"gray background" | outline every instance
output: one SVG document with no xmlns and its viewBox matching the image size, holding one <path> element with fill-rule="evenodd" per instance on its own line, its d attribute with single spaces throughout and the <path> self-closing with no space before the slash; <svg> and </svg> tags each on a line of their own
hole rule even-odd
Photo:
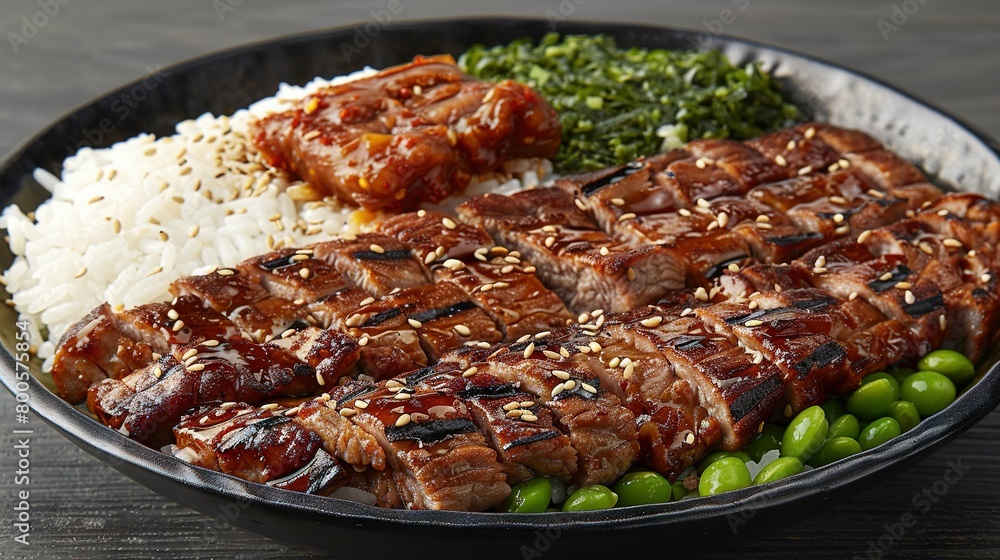
<svg viewBox="0 0 1000 560">
<path fill-rule="evenodd" d="M 115 86 L 140 77 L 152 69 L 218 49 L 293 33 L 371 20 L 370 10 L 386 8 L 387 0 L 333 2 L 229 0 L 174 0 L 162 2 L 58 0 L 65 3 L 15 54 L 8 33 L 22 33 L 23 20 L 41 11 L 38 1 L 4 1 L 0 26 L 0 153 L 4 153 L 60 115 Z M 783 45 L 870 73 L 957 114 L 996 137 L 1000 135 L 1000 4 L 991 1 L 899 0 L 800 1 L 714 0 L 700 2 L 563 0 L 563 11 L 576 4 L 570 19 L 638 22 L 705 29 L 728 8 L 736 15 L 724 32 Z M 147 490 L 90 457 L 34 418 L 32 422 L 31 546 L 26 548 L 12 542 L 13 472 L 16 468 L 9 435 L 0 440 L 0 558 L 276 558 L 311 557 L 315 554 L 216 523 Z M 782 557 L 867 558 L 870 544 L 904 513 L 914 510 L 910 498 L 941 480 L 950 462 L 960 461 L 969 471 L 926 513 L 916 512 L 916 525 L 892 543 L 884 558 L 1000 558 L 1000 413 L 993 414 L 946 448 L 876 488 L 790 528 L 751 541 L 739 549 L 711 554 L 709 558 Z M 560 2 L 497 2 L 400 0 L 405 9 L 395 20 L 499 14 L 544 17 L 547 10 L 559 13 Z M 9 428 L 14 400 L 4 391 L 0 393 L 0 425 Z M 884 36 L 877 21 L 891 22 L 895 4 L 899 26 Z M 669 555 L 670 539 L 663 540 L 662 550 Z M 912 12 L 902 22 L 902 7 Z"/>
</svg>

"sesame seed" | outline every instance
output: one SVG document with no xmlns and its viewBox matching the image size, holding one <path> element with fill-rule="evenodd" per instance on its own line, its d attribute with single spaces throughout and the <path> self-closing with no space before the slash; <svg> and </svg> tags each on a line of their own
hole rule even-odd
<svg viewBox="0 0 1000 560">
<path fill-rule="evenodd" d="M 526 411 L 518 409 L 518 403 L 513 402 L 505 406 L 515 405 L 508 410 L 505 416 L 508 418 L 517 418 L 522 416 Z"/>
<path fill-rule="evenodd" d="M 576 380 L 571 379 L 563 383 L 563 387 L 564 386 L 566 390 L 572 390 L 576 387 L 577 383 Z"/>
<path fill-rule="evenodd" d="M 786 145 L 786 151 L 791 151 L 795 149 L 796 147 L 796 141 L 794 140 L 790 140 Z"/>
<path fill-rule="evenodd" d="M 812 172 L 813 170 L 812 166 L 806 166 L 798 170 L 797 175 L 801 176 L 806 175 Z"/>
<path fill-rule="evenodd" d="M 447 268 L 453 271 L 461 270 L 465 266 L 463 262 L 457 259 L 448 259 L 442 264 Z M 434 253 L 430 253 L 430 255 L 434 255 Z"/>
<path fill-rule="evenodd" d="M 231 269 L 220 269 L 216 271 L 216 273 L 221 276 L 231 276 L 235 274 L 235 271 Z"/>
<path fill-rule="evenodd" d="M 750 320 L 745 322 L 745 326 L 750 327 L 754 327 L 759 326 L 763 324 L 763 321 L 757 320 Z"/>
<path fill-rule="evenodd" d="M 821 255 L 816 260 L 814 264 L 814 267 L 821 268 L 821 267 L 825 267 L 827 262 L 825 256 Z"/>
<path fill-rule="evenodd" d="M 945 330 L 947 327 L 947 321 L 946 316 L 943 314 L 939 316 L 939 325 L 941 330 Z"/>
<path fill-rule="evenodd" d="M 790 404 L 787 404 L 784 410 L 784 416 L 789 418 L 793 415 L 793 410 Z"/>
<path fill-rule="evenodd" d="M 570 373 L 563 370 L 556 369 L 551 371 L 552 375 L 561 380 L 568 380 L 572 377 Z"/>
<path fill-rule="evenodd" d="M 448 229 L 454 229 L 458 226 L 457 225 L 451 218 L 445 217 L 442 220 L 442 224 Z"/>
<path fill-rule="evenodd" d="M 357 414 L 357 410 L 349 407 L 344 407 L 339 412 L 344 418 L 349 418 Z M 398 426 L 398 420 L 397 423 Z"/>
<path fill-rule="evenodd" d="M 845 219 L 844 215 L 840 213 L 838 213 L 833 216 L 833 221 L 836 223 L 843 223 Z"/>
<path fill-rule="evenodd" d="M 824 267 L 815 267 L 811 270 L 814 274 L 819 275 L 826 273 L 828 269 Z"/>
<path fill-rule="evenodd" d="M 704 169 L 706 168 L 706 164 L 704 160 L 700 158 L 696 160 L 695 165 L 700 169 Z"/>
<path fill-rule="evenodd" d="M 366 346 L 369 342 L 370 341 L 370 337 L 366 334 L 365 334 L 358 340 L 358 344 L 361 348 L 362 347 Z"/>
<path fill-rule="evenodd" d="M 523 352 L 523 357 L 526 359 L 530 357 L 534 352 L 535 348 L 535 344 L 532 342 L 527 345 Z"/>
<path fill-rule="evenodd" d="M 619 357 L 613 357 L 608 363 L 608 367 L 612 368 L 613 369 L 618 367 L 618 366 L 621 362 L 621 358 Z"/>
<path fill-rule="evenodd" d="M 556 227 L 552 225 L 546 225 L 541 228 L 542 231 L 548 233 L 553 233 L 557 231 Z"/>
<path fill-rule="evenodd" d="M 814 127 L 811 127 L 806 130 L 804 134 L 805 138 L 810 139 L 814 136 L 816 132 Z"/>
<path fill-rule="evenodd" d="M 624 206 L 625 204 L 625 200 L 621 198 L 612 198 L 611 200 L 610 198 L 610 203 L 616 206 Z"/>
<path fill-rule="evenodd" d="M 774 291 L 779 293 L 782 291 L 782 287 L 781 285 L 776 283 L 774 286 Z"/>
<path fill-rule="evenodd" d="M 591 348 L 588 346 L 577 346 L 576 348 L 580 353 L 584 354 L 588 354 L 591 352 Z"/>
<path fill-rule="evenodd" d="M 544 243 L 545 247 L 550 248 L 555 244 L 556 238 L 552 236 L 549 236 L 545 238 Z"/>
<path fill-rule="evenodd" d="M 560 347 L 559 352 L 560 356 L 564 358 L 569 358 L 570 354 L 568 350 L 564 347 Z"/>
<path fill-rule="evenodd" d="M 942 217 L 948 216 L 949 212 L 947 209 L 943 209 L 939 211 L 936 214 Z"/>
<path fill-rule="evenodd" d="M 703 198 L 699 198 L 696 202 L 697 206 L 701 208 L 709 208 L 710 204 L 707 200 Z"/>
<path fill-rule="evenodd" d="M 574 201 L 575 205 L 582 211 L 586 211 L 587 209 L 586 205 L 585 204 L 581 199 L 575 197 Z"/>
<path fill-rule="evenodd" d="M 184 353 L 181 358 L 182 361 L 185 361 L 189 359 L 198 355 L 198 353 L 197 349 L 191 348 Z"/>
<path fill-rule="evenodd" d="M 780 166 L 785 167 L 783 166 L 787 166 L 787 162 L 785 158 L 781 155 L 779 154 L 774 157 L 774 161 Z"/>
<path fill-rule="evenodd" d="M 689 211 L 691 210 L 683 209 L 683 208 L 678 210 L 678 214 L 685 217 L 689 217 L 693 214 Z"/>
<path fill-rule="evenodd" d="M 689 444 L 693 444 L 695 441 L 695 436 L 692 432 L 688 432 L 684 439 L 685 443 Z"/>
<path fill-rule="evenodd" d="M 454 330 L 458 333 L 463 336 L 471 336 L 471 329 L 465 325 L 459 324 L 454 327 Z"/>
<path fill-rule="evenodd" d="M 599 343 L 595 341 L 591 341 L 588 346 L 592 352 L 597 353 L 601 352 L 602 348 L 602 347 Z"/>
<path fill-rule="evenodd" d="M 857 242 L 861 244 L 865 243 L 869 238 L 872 234 L 871 230 L 866 230 L 860 234 L 857 239 Z"/>
<path fill-rule="evenodd" d="M 289 337 L 290 336 L 291 336 L 297 332 L 297 330 L 293 328 L 289 328 L 284 331 L 280 334 L 280 338 L 284 339 Z"/>
<path fill-rule="evenodd" d="M 122 230 L 122 225 L 120 221 L 118 219 L 114 219 L 112 223 L 113 227 L 113 230 L 115 234 L 119 234 Z"/>
<path fill-rule="evenodd" d="M 858 297 L 858 293 L 856 291 L 852 291 L 849 295 L 848 299 L 850 300 L 848 301 L 853 301 Z"/>
<path fill-rule="evenodd" d="M 581 387 L 586 391 L 592 394 L 596 394 L 598 392 L 596 388 L 591 385 L 587 383 L 581 383 Z"/>
<path fill-rule="evenodd" d="M 220 345 L 220 341 L 216 340 L 208 340 L 201 342 L 201 345 L 207 347 L 217 347 Z"/>
<path fill-rule="evenodd" d="M 544 331 L 537 333 L 534 335 L 534 339 L 539 340 L 546 338 L 551 335 L 551 331 Z"/>
<path fill-rule="evenodd" d="M 988 283 L 991 281 L 992 277 L 989 273 L 985 273 L 980 276 L 980 280 L 984 283 Z"/>
<path fill-rule="evenodd" d="M 625 213 L 618 218 L 619 223 L 620 222 L 635 218 L 637 214 L 633 213 Z"/>
<path fill-rule="evenodd" d="M 401 427 L 406 425 L 410 423 L 411 419 L 411 415 L 403 413 L 396 421 L 395 424 L 396 427 Z"/>
<path fill-rule="evenodd" d="M 913 286 L 910 282 L 901 281 L 896 284 L 894 288 L 908 290 Z"/>
<path fill-rule="evenodd" d="M 407 321 L 410 326 L 416 329 L 422 328 L 423 324 L 419 321 L 415 319 L 409 318 L 408 317 Z"/>
<path fill-rule="evenodd" d="M 526 414 L 521 415 L 520 419 L 523 421 L 532 422 L 538 421 L 538 417 L 536 415 L 528 413 L 524 413 Z"/>
<path fill-rule="evenodd" d="M 635 270 L 631 267 L 630 266 L 627 270 L 627 276 L 630 281 L 634 281 L 636 278 L 636 274 Z"/>
<path fill-rule="evenodd" d="M 942 244 L 951 248 L 962 248 L 963 244 L 958 240 L 952 238 L 948 238 L 944 240 L 943 239 Z"/>
<path fill-rule="evenodd" d="M 906 303 L 911 305 L 915 303 L 916 300 L 914 295 L 910 290 L 906 290 L 904 295 L 904 299 Z"/>
<path fill-rule="evenodd" d="M 867 192 L 868 195 L 877 198 L 885 198 L 886 194 L 882 192 L 875 189 L 869 189 Z"/>
<path fill-rule="evenodd" d="M 623 375 L 624 379 L 629 379 L 634 375 L 635 363 L 631 362 L 624 366 Z"/>
<path fill-rule="evenodd" d="M 918 246 L 921 251 L 929 255 L 933 255 L 934 251 L 933 247 L 927 242 L 920 242 Z"/>
<path fill-rule="evenodd" d="M 755 221 L 758 223 L 768 223 L 770 220 L 769 216 L 768 216 L 764 214 L 761 214 L 757 216 Z"/>
<path fill-rule="evenodd" d="M 645 327 L 652 328 L 659 326 L 662 322 L 663 319 L 662 316 L 654 316 L 641 320 L 640 324 Z"/>
<path fill-rule="evenodd" d="M 553 399 L 560 394 L 565 390 L 565 386 L 563 384 L 559 384 L 555 386 L 551 392 L 551 398 L 554 398 Z"/>
<path fill-rule="evenodd" d="M 363 307 L 371 304 L 375 302 L 376 301 L 374 297 L 368 297 L 359 302 L 359 307 Z"/>
<path fill-rule="evenodd" d="M 478 372 L 478 368 L 474 366 L 465 370 L 462 374 L 463 378 L 469 378 L 473 376 Z"/>
<path fill-rule="evenodd" d="M 699 287 L 695 292 L 695 297 L 700 301 L 705 302 L 709 300 L 708 292 L 706 291 L 704 287 Z"/>
<path fill-rule="evenodd" d="M 393 398 L 396 400 L 409 400 L 411 397 L 410 393 L 401 390 L 395 394 Z"/>
<path fill-rule="evenodd" d="M 504 258 L 504 262 L 506 262 L 512 264 L 520 264 L 520 258 L 516 256 L 509 255 L 505 257 Z"/>
<path fill-rule="evenodd" d="M 379 254 L 383 254 L 385 253 L 385 249 L 381 246 L 377 244 L 371 244 L 369 248 L 373 252 Z"/>
<path fill-rule="evenodd" d="M 754 355 L 754 357 L 752 361 L 753 364 L 758 365 L 762 362 L 764 357 L 762 353 L 758 352 Z"/>
<path fill-rule="evenodd" d="M 366 400 L 357 400 L 352 404 L 355 408 L 364 410 L 365 409 L 369 406 L 369 402 Z"/>
<path fill-rule="evenodd" d="M 760 229 L 767 230 L 771 230 L 772 228 L 771 224 L 766 222 L 759 222 L 755 225 Z"/>
<path fill-rule="evenodd" d="M 846 159 L 842 158 L 838 160 L 838 162 L 842 168 L 846 169 L 850 167 L 851 166 L 850 162 Z"/>
<path fill-rule="evenodd" d="M 834 229 L 834 233 L 837 235 L 845 235 L 850 232 L 850 227 L 846 225 Z"/>
<path fill-rule="evenodd" d="M 523 269 L 524 273 L 532 274 L 536 272 L 536 267 L 532 266 L 528 266 Z"/>
<path fill-rule="evenodd" d="M 425 217 L 427 213 L 426 210 L 422 209 L 421 209 L 417 211 L 417 216 L 421 218 Z"/>
<path fill-rule="evenodd" d="M 893 275 L 890 271 L 885 273 L 878 277 L 880 281 L 887 281 L 891 279 Z"/>
<path fill-rule="evenodd" d="M 749 303 L 748 308 L 751 310 L 757 309 L 759 307 L 759 303 L 755 300 Z"/>
<path fill-rule="evenodd" d="M 183 320 L 178 320 L 173 324 L 172 328 L 173 332 L 177 332 L 183 329 L 185 325 L 184 324 Z"/>
<path fill-rule="evenodd" d="M 716 218 L 718 223 L 720 227 L 724 227 L 728 224 L 729 218 L 728 213 L 722 212 Z"/>
<path fill-rule="evenodd" d="M 194 364 L 187 366 L 187 370 L 191 372 L 196 372 L 201 371 L 205 369 L 205 364 L 201 363 L 196 363 L 198 364 Z"/>
<path fill-rule="evenodd" d="M 834 163 L 830 165 L 829 165 L 827 169 L 829 173 L 833 173 L 837 172 L 840 168 L 840 167 L 839 163 Z"/>
</svg>

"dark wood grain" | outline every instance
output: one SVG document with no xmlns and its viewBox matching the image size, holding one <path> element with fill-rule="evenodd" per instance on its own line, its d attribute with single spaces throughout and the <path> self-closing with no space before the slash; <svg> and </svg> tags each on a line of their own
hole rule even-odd
<svg viewBox="0 0 1000 560">
<path fill-rule="evenodd" d="M 990 0 L 955 2 L 927 0 L 885 39 L 877 24 L 880 18 L 891 23 L 893 4 L 903 7 L 903 0 L 808 2 L 750 0 L 607 2 L 581 1 L 569 18 L 630 21 L 700 28 L 718 27 L 727 8 L 735 19 L 723 26 L 725 32 L 789 46 L 873 74 L 958 114 L 994 136 L 1000 136 L 1000 97 L 995 90 L 1000 67 L 1000 12 Z M 8 150 L 59 115 L 118 84 L 141 76 L 152 68 L 221 48 L 284 34 L 365 21 L 387 2 L 229 1 L 239 6 L 219 16 L 211 1 L 175 0 L 167 3 L 106 0 L 99 3 L 69 2 L 15 54 L 10 44 L 0 44 L 0 153 Z M 13 543 L 12 512 L 15 502 L 13 439 L 6 434 L 0 442 L 0 558 L 321 558 L 321 554 L 293 547 L 215 521 L 152 493 L 81 451 L 34 417 L 28 426 L 34 430 L 31 442 L 31 546 Z M 910 558 L 1000 558 L 1000 412 L 995 412 L 945 448 L 883 484 L 790 528 L 749 540 L 739 549 L 711 553 L 707 558 Z M 404 0 L 399 20 L 499 13 L 545 17 L 547 9 L 558 14 L 560 3 L 518 0 L 495 4 L 441 0 L 417 2 Z M 968 470 L 925 514 L 911 500 L 925 488 L 942 487 L 943 474 L 958 461 Z M 39 9 L 36 1 L 4 4 L 0 30 L 6 39 Z M 0 426 L 12 427 L 14 400 L 4 391 L 0 396 Z M 885 537 L 886 527 L 913 513 L 916 523 L 898 538 Z M 881 537 L 890 550 L 869 555 L 869 548 Z M 668 555 L 670 541 L 659 544 Z"/>
</svg>

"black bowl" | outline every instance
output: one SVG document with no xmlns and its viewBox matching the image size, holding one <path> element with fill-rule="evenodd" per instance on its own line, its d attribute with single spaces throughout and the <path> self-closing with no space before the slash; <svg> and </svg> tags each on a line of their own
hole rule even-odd
<svg viewBox="0 0 1000 560">
<path fill-rule="evenodd" d="M 553 557 L 641 554 L 660 543 L 668 543 L 672 554 L 721 545 L 794 522 L 936 450 L 990 412 L 1000 401 L 1000 366 L 990 367 L 953 405 L 891 442 L 843 461 L 769 485 L 696 500 L 587 513 L 537 515 L 385 510 L 340 500 L 283 491 L 195 467 L 127 439 L 56 397 L 48 388 L 52 381 L 39 373 L 20 380 L 13 352 L 16 344 L 15 314 L 4 306 L 0 379 L 10 391 L 27 399 L 34 412 L 82 448 L 146 486 L 189 507 L 266 536 L 327 550 L 346 558 L 398 555 L 430 557 L 453 551 L 470 551 L 480 558 Z M 74 111 L 19 147 L 0 164 L 0 204 L 33 208 L 48 195 L 30 176 L 35 167 L 59 172 L 61 159 L 81 145 L 106 146 L 142 132 L 170 135 L 176 122 L 205 113 L 228 114 L 274 92 L 280 82 L 303 84 L 315 76 L 342 75 L 365 66 L 382 67 L 407 61 L 415 55 L 448 52 L 458 55 L 474 43 L 498 44 L 529 35 L 536 39 L 550 30 L 550 23 L 542 20 L 489 19 L 441 21 L 388 26 L 370 25 L 362 36 L 355 27 L 292 37 L 214 54 L 171 67 L 154 77 L 156 87 L 132 83 Z M 699 32 L 633 25 L 561 22 L 559 32 L 613 35 L 620 45 L 676 49 L 723 49 L 734 62 L 760 61 L 779 78 L 793 98 L 823 120 L 868 131 L 904 157 L 917 163 L 940 185 L 995 195 L 1000 191 L 1000 153 L 995 142 L 951 116 L 871 78 L 816 59 L 758 43 Z M 145 98 L 135 112 L 115 111 L 124 95 L 141 89 Z M 12 258 L 6 246 L 0 247 L 0 266 L 7 267 Z"/>
</svg>

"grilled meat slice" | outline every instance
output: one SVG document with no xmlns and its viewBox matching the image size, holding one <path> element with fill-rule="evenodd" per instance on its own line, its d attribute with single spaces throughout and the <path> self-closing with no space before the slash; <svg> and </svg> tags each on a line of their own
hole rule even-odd
<svg viewBox="0 0 1000 560">
<path fill-rule="evenodd" d="M 457 286 L 446 282 L 399 291 L 359 310 L 354 320 L 364 326 L 377 320 L 383 315 L 401 313 L 407 322 L 417 333 L 421 346 L 430 361 L 436 361 L 443 352 L 470 343 L 480 342 L 491 343 L 499 342 L 503 337 L 493 320 Z"/>
<path fill-rule="evenodd" d="M 762 136 L 745 141 L 745 144 L 759 152 L 768 159 L 780 166 L 789 170 L 788 176 L 807 175 L 813 172 L 825 169 L 840 159 L 840 154 L 823 141 L 821 135 L 816 134 L 816 128 L 804 125 L 798 127 L 782 129 Z M 810 128 L 814 129 L 811 134 Z"/>
<path fill-rule="evenodd" d="M 823 332 L 829 332 L 829 318 L 820 314 L 809 314 L 793 307 L 768 310 L 751 310 L 746 303 L 723 303 L 695 310 L 699 317 L 703 319 L 711 330 L 733 336 L 752 356 L 752 360 L 758 363 L 769 362 L 777 366 L 785 383 L 786 399 L 793 413 L 822 402 L 828 386 L 840 386 L 851 371 L 846 348 Z"/>
<path fill-rule="evenodd" d="M 414 372 L 401 379 L 410 387 L 423 387 L 458 396 L 468 407 L 474 421 L 503 465 L 507 483 L 512 485 L 535 476 L 554 476 L 569 482 L 577 469 L 577 456 L 568 437 L 553 425 L 552 413 L 538 403 L 534 396 L 523 391 L 515 384 L 501 380 L 472 368 L 460 369 L 453 363 L 445 363 Z"/>
<path fill-rule="evenodd" d="M 244 261 L 235 268 L 253 282 L 260 284 L 271 296 L 295 302 L 312 302 L 346 288 L 348 283 L 339 270 L 330 262 L 312 258 L 313 250 L 288 248 L 265 254 Z"/>
<path fill-rule="evenodd" d="M 342 238 L 320 243 L 310 247 L 313 252 L 312 258 L 331 264 L 354 285 L 377 297 L 387 295 L 395 289 L 402 289 L 430 284 L 432 279 L 422 263 L 414 254 L 410 246 L 390 237 L 377 234 L 361 234 L 352 239 Z M 308 265 L 305 269 L 307 275 L 312 275 Z"/>
<path fill-rule="evenodd" d="M 136 370 L 148 365 L 160 355 L 167 354 L 176 344 L 196 344 L 202 341 L 224 339 L 238 335 L 238 329 L 223 316 L 203 306 L 199 300 L 190 296 L 178 297 L 172 304 L 163 303 L 149 304 L 115 314 L 106 303 L 101 305 L 69 329 L 60 341 L 55 358 L 52 373 L 57 392 L 65 399 L 77 404 L 86 398 L 86 391 L 92 384 L 105 378 L 120 379 Z"/>
<path fill-rule="evenodd" d="M 884 189 L 892 189 L 898 187 L 902 187 L 916 183 L 927 183 L 927 178 L 918 168 L 890 151 L 883 149 L 876 149 L 854 153 L 848 153 L 844 157 L 850 164 L 874 180 Z"/>
<path fill-rule="evenodd" d="M 322 386 L 333 387 L 342 375 L 350 370 L 357 357 L 357 344 L 340 334 L 329 341 L 338 347 L 314 354 L 329 354 L 319 370 L 296 358 L 293 354 L 273 343 L 256 344 L 237 336 L 213 345 L 175 345 L 170 354 L 120 380 L 107 379 L 91 387 L 88 396 L 88 408 L 106 424 L 127 434 L 132 438 L 154 447 L 168 442 L 172 435 L 170 431 L 185 412 L 202 403 L 217 401 L 258 404 L 269 398 L 312 395 Z"/>
<path fill-rule="evenodd" d="M 202 302 L 204 306 L 224 315 L 243 332 L 253 335 L 258 340 L 281 333 L 294 325 L 299 325 L 308 317 L 302 302 L 271 295 L 257 279 L 238 268 L 216 269 L 208 274 L 185 277 L 173 282 L 170 287 L 171 293 L 179 298 L 187 297 Z"/>
<path fill-rule="evenodd" d="M 541 340 L 536 344 L 532 342 L 515 344 L 500 348 L 486 361 L 474 364 L 479 373 L 488 374 L 511 383 L 519 383 L 521 389 L 533 395 L 541 405 L 552 411 L 558 424 L 570 439 L 578 457 L 575 481 L 581 485 L 611 482 L 623 473 L 634 461 L 639 451 L 634 414 L 622 406 L 618 398 L 602 387 L 599 380 L 591 371 L 578 368 L 570 368 L 545 354 L 546 340 Z"/>
<path fill-rule="evenodd" d="M 375 298 L 358 288 L 347 288 L 308 305 L 308 309 L 318 325 L 344 332 L 357 339 L 361 347 L 359 365 L 362 372 L 376 379 L 383 379 L 427 365 L 427 357 L 422 348 L 416 330 L 408 323 L 402 310 Z"/>
<path fill-rule="evenodd" d="M 439 212 L 423 211 L 391 217 L 380 226 L 380 231 L 412 245 L 430 267 L 435 280 L 456 284 L 492 317 L 507 340 L 514 340 L 526 334 L 532 334 L 564 324 L 571 316 L 562 301 L 538 280 L 530 264 L 522 261 L 516 251 L 512 253 L 505 248 L 494 246 L 491 237 L 480 227 L 455 221 Z"/>
<path fill-rule="evenodd" d="M 455 396 L 435 391 L 410 388 L 395 380 L 389 380 L 380 385 L 353 383 L 344 386 L 331 393 L 343 415 L 377 439 L 385 452 L 387 461 L 393 472 L 400 497 L 408 509 L 445 509 L 469 511 L 482 511 L 499 503 L 510 491 L 496 454 L 488 445 L 476 426 L 466 405 Z"/>
<path fill-rule="evenodd" d="M 313 431 L 321 438 L 323 447 L 329 453 L 345 463 L 355 467 L 371 466 L 374 470 L 383 471 L 386 467 L 385 453 L 375 438 L 351 422 L 327 404 L 335 401 L 318 398 L 301 403 L 293 417 L 296 422 L 305 428 Z"/>
<path fill-rule="evenodd" d="M 773 182 L 786 178 L 790 175 L 790 171 L 759 152 L 748 144 L 726 139 L 697 139 L 688 143 L 686 147 L 695 159 L 695 166 L 700 169 L 699 158 L 705 167 L 714 166 L 724 171 L 740 185 L 740 191 L 744 192 L 760 184 Z"/>
<path fill-rule="evenodd" d="M 655 301 L 672 289 L 683 287 L 683 273 L 664 250 L 651 246 L 635 249 L 613 239 L 599 229 L 591 216 L 577 207 L 572 196 L 561 189 L 543 189 L 526 190 L 510 196 L 488 194 L 467 201 L 459 207 L 459 214 L 465 220 L 482 226 L 497 240 L 527 257 L 538 267 L 539 277 L 565 301 L 570 310 L 577 312 L 600 308 L 611 311 L 618 311 Z"/>
<path fill-rule="evenodd" d="M 307 493 L 327 494 L 345 482 L 349 476 L 338 461 L 320 446 L 320 436 L 301 426 L 278 410 L 261 410 L 245 404 L 229 403 L 201 406 L 185 416 L 174 429 L 179 450 L 178 455 L 194 464 L 250 481 Z"/>
<path fill-rule="evenodd" d="M 552 158 L 558 149 L 562 130 L 554 110 L 531 88 L 508 80 L 497 84 L 477 81 L 461 71 L 450 56 L 417 58 L 411 63 L 386 69 L 378 74 L 323 89 L 308 96 L 293 109 L 263 119 L 255 131 L 254 140 L 271 165 L 292 172 L 329 193 L 370 209 L 406 209 L 427 202 L 437 202 L 453 193 L 462 191 L 474 176 L 498 169 L 506 160 L 523 157 Z"/>
</svg>

